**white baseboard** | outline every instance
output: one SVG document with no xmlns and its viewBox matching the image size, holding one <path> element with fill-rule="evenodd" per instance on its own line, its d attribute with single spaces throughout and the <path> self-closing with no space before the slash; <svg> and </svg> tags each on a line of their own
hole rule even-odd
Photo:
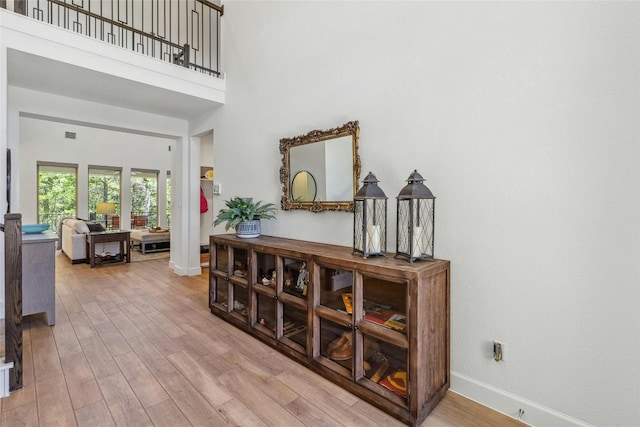
<svg viewBox="0 0 640 427">
<path fill-rule="evenodd" d="M 13 366 L 13 362 L 5 363 L 5 358 L 0 358 L 0 398 L 5 397 L 10 395 L 9 387 L 9 371 Z"/>
<path fill-rule="evenodd" d="M 594 427 L 593 425 L 546 407 L 495 387 L 458 373 L 452 371 L 450 390 L 472 400 L 531 426 L 578 427 Z"/>
<path fill-rule="evenodd" d="M 172 268 L 174 272 L 175 273 L 180 276 L 191 276 L 200 275 L 202 272 L 202 267 L 198 266 L 199 267 L 187 267 L 189 268 L 182 267 L 170 262 L 170 268 Z"/>
</svg>

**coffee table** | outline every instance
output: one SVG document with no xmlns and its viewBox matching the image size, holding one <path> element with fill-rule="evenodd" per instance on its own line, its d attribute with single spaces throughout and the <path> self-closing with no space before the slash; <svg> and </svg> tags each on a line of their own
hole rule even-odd
<svg viewBox="0 0 640 427">
<path fill-rule="evenodd" d="M 142 254 L 145 254 L 154 252 L 169 251 L 170 249 L 170 231 L 167 229 L 156 231 L 152 231 L 148 229 L 143 229 L 139 230 L 133 230 L 131 233 L 132 246 L 138 246 Z"/>
</svg>

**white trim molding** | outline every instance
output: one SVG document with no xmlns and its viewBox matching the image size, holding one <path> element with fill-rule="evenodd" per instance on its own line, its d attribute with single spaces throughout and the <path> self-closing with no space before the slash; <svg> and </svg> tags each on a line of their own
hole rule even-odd
<svg viewBox="0 0 640 427">
<path fill-rule="evenodd" d="M 14 366 L 13 362 L 5 363 L 5 357 L 0 358 L 0 382 L 1 386 L 0 393 L 0 398 L 4 397 L 9 396 L 10 392 L 9 388 L 9 370 Z"/>
<path fill-rule="evenodd" d="M 510 393 L 488 384 L 476 380 L 459 373 L 452 372 L 450 391 L 454 392 L 531 426 L 578 427 L 595 427 L 595 426 L 565 414 Z"/>
</svg>

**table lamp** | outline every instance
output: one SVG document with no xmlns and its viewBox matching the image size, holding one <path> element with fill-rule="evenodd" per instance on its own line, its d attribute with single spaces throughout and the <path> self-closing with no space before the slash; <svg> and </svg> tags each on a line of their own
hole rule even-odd
<svg viewBox="0 0 640 427">
<path fill-rule="evenodd" d="M 116 213 L 115 204 L 116 203 L 110 202 L 98 202 L 97 205 L 96 210 L 96 214 L 99 215 L 104 215 L 105 227 L 106 229 L 107 225 L 107 215 L 111 215 Z"/>
</svg>

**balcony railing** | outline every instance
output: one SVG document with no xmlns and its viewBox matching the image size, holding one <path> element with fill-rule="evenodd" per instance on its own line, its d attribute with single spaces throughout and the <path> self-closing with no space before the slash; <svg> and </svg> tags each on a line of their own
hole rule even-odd
<svg viewBox="0 0 640 427">
<path fill-rule="evenodd" d="M 139 211 L 131 212 L 130 228 L 146 228 L 158 226 L 158 216 L 156 210 L 143 212 Z M 55 212 L 39 213 L 39 223 L 48 224 L 50 230 L 56 232 L 60 221 L 65 218 L 75 217 L 75 212 L 70 211 L 68 212 Z M 122 225 L 121 215 L 108 215 L 106 219 L 106 223 L 103 215 L 97 215 L 94 213 L 90 213 L 90 219 L 96 222 L 101 223 L 108 229 L 120 229 Z M 167 214 L 167 226 L 170 226 L 170 218 Z"/>
<path fill-rule="evenodd" d="M 18 0 L 0 0 L 0 6 L 41 21 L 51 24 L 140 53 L 214 76 L 219 77 L 219 41 L 220 19 L 223 14 L 223 8 L 206 0 Z"/>
</svg>

